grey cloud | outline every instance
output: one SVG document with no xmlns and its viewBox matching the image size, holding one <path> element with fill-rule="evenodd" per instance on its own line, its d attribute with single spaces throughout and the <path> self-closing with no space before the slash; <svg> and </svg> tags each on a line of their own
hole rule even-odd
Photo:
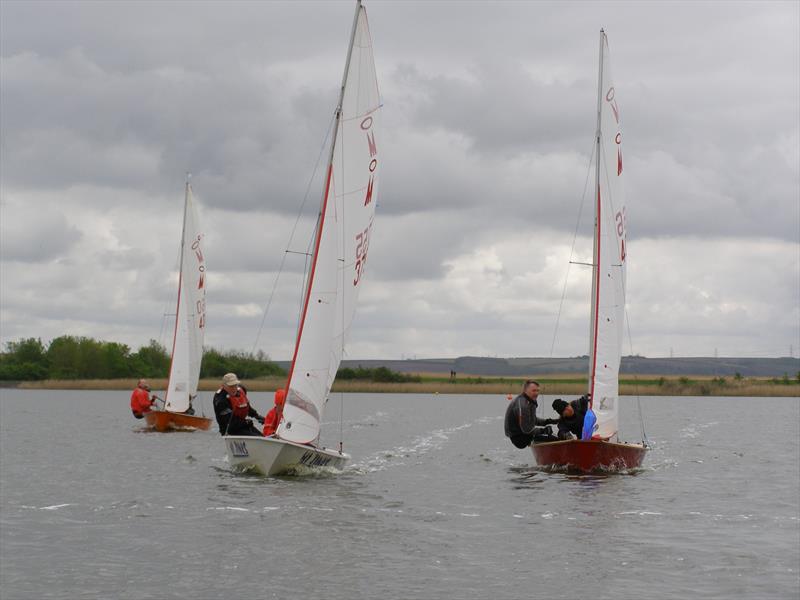
<svg viewBox="0 0 800 600">
<path fill-rule="evenodd" d="M 3 261 L 18 261 L 28 263 L 36 263 L 55 260 L 68 254 L 73 245 L 81 239 L 81 233 L 73 226 L 68 223 L 63 214 L 53 211 L 38 213 L 32 209 L 23 213 L 11 214 L 7 211 L 3 211 L 2 226 L 0 233 L 2 256 Z"/>
</svg>

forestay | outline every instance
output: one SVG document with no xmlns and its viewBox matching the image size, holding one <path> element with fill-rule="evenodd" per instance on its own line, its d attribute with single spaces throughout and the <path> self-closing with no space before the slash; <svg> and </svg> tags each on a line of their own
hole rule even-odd
<svg viewBox="0 0 800 600">
<path fill-rule="evenodd" d="M 379 164 L 377 131 L 380 102 L 370 33 L 365 9 L 359 5 L 355 16 L 351 44 L 344 75 L 335 135 L 316 235 L 315 248 L 293 362 L 290 370 L 287 399 L 278 433 L 281 438 L 300 443 L 317 442 L 325 403 L 340 363 L 346 340 L 356 308 L 358 295 L 364 276 L 375 210 Z"/>
<path fill-rule="evenodd" d="M 191 188 L 187 181 L 186 185 L 177 308 L 171 364 L 165 402 L 165 409 L 172 412 L 185 412 L 189 407 L 190 399 L 197 395 L 197 390 L 203 351 L 205 324 L 205 309 L 206 277 L 203 249 L 203 235 L 200 231 Z"/>
<path fill-rule="evenodd" d="M 610 70 L 606 35 L 601 31 L 600 70 L 598 93 L 598 122 L 597 193 L 595 239 L 595 261 L 592 306 L 592 331 L 590 353 L 590 391 L 592 395 L 592 407 L 597 416 L 598 428 L 594 435 L 604 438 L 613 437 L 618 430 L 619 371 L 625 311 L 626 267 L 626 225 L 623 180 L 623 159 L 621 143 L 620 109 Z"/>
</svg>

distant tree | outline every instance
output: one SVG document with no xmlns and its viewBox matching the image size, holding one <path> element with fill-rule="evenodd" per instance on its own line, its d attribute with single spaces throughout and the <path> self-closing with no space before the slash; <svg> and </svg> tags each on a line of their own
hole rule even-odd
<svg viewBox="0 0 800 600">
<path fill-rule="evenodd" d="M 61 336 L 52 340 L 47 351 L 47 356 L 50 366 L 49 373 L 49 377 L 53 379 L 74 379 L 80 377 L 79 371 L 80 367 L 79 362 L 79 339 L 72 336 Z"/>
<path fill-rule="evenodd" d="M 734 379 L 738 382 L 742 380 L 742 376 L 740 372 L 736 371 L 738 372 L 735 372 Z"/>
<path fill-rule="evenodd" d="M 235 372 L 240 378 L 247 378 L 286 375 L 285 371 L 269 359 L 269 357 L 261 351 L 255 354 L 238 351 L 230 351 L 223 353 L 213 349 L 207 349 L 204 354 L 201 369 L 201 377 L 220 377 L 229 372 Z"/>
<path fill-rule="evenodd" d="M 131 372 L 133 376 L 152 378 L 168 377 L 170 365 L 170 357 L 165 348 L 155 340 L 151 339 L 147 346 L 143 346 L 135 353 L 131 357 Z"/>
<path fill-rule="evenodd" d="M 29 338 L 6 343 L 6 352 L 0 354 L 0 380 L 38 380 L 47 378 L 47 362 L 44 346 L 40 339 Z"/>
</svg>

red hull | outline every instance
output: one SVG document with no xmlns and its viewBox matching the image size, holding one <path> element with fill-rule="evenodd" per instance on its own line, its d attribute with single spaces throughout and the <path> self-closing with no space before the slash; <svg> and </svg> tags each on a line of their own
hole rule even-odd
<svg viewBox="0 0 800 600">
<path fill-rule="evenodd" d="M 160 432 L 164 432 L 173 429 L 184 429 L 191 428 L 203 430 L 208 430 L 211 424 L 211 419 L 206 417 L 192 415 L 188 415 L 181 413 L 174 413 L 166 411 L 152 411 L 145 414 L 145 419 L 148 426 Z"/>
<path fill-rule="evenodd" d="M 556 468 L 584 472 L 601 472 L 616 471 L 635 468 L 640 466 L 647 450 L 643 445 L 618 443 L 596 440 L 583 441 L 575 440 L 568 440 L 535 444 L 531 446 L 535 459 L 539 465 Z"/>
</svg>

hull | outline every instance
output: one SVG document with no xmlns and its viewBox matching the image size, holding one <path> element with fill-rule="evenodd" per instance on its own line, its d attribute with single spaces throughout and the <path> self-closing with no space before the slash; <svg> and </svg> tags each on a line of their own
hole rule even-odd
<svg viewBox="0 0 800 600">
<path fill-rule="evenodd" d="M 229 463 L 235 469 L 252 469 L 264 475 L 275 475 L 287 472 L 299 466 L 312 467 L 330 467 L 341 469 L 351 457 L 344 453 L 324 448 L 318 448 L 302 444 L 298 444 L 273 437 L 263 438 L 251 436 L 223 436 Z"/>
<path fill-rule="evenodd" d="M 598 440 L 567 440 L 535 444 L 530 447 L 539 466 L 589 473 L 589 472 L 611 472 L 640 467 L 647 449 L 643 445 L 619 443 Z"/>
<path fill-rule="evenodd" d="M 145 414 L 145 419 L 148 426 L 160 432 L 172 430 L 184 430 L 193 429 L 208 430 L 211 424 L 211 419 L 206 417 L 191 415 L 180 413 L 174 413 L 167 411 L 152 411 Z"/>
</svg>

